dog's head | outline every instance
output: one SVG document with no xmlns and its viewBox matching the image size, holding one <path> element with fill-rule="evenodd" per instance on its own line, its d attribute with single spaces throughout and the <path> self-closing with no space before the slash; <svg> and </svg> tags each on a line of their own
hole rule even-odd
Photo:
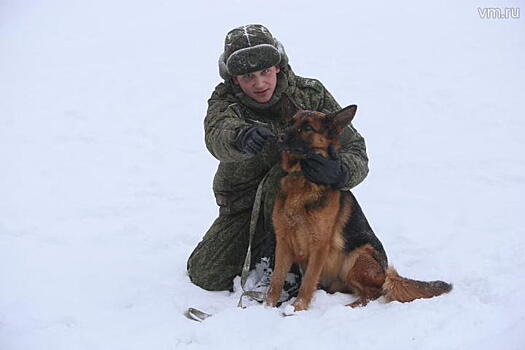
<svg viewBox="0 0 525 350">
<path fill-rule="evenodd" d="M 320 112 L 303 110 L 299 111 L 291 118 L 289 127 L 282 133 L 278 135 L 277 142 L 281 150 L 288 154 L 288 156 L 298 160 L 310 152 L 318 153 L 328 158 L 328 149 L 332 144 L 336 150 L 340 148 L 339 141 L 339 137 L 343 130 L 352 120 L 355 115 L 357 109 L 357 105 L 351 105 L 341 110 L 327 115 Z"/>
</svg>

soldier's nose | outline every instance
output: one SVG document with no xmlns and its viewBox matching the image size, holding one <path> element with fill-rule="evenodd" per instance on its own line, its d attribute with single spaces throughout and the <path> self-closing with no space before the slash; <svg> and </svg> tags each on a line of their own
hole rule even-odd
<svg viewBox="0 0 525 350">
<path fill-rule="evenodd" d="M 264 80 L 262 78 L 258 77 L 256 77 L 254 83 L 254 88 L 257 89 L 262 89 L 264 86 Z"/>
</svg>

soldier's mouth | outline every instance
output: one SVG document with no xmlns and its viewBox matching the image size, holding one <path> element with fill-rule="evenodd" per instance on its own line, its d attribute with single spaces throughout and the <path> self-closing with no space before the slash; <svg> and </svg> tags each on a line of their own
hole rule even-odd
<svg viewBox="0 0 525 350">
<path fill-rule="evenodd" d="M 259 91 L 255 91 L 253 92 L 257 95 L 265 95 L 268 91 L 270 89 L 264 89 L 266 90 Z"/>
</svg>

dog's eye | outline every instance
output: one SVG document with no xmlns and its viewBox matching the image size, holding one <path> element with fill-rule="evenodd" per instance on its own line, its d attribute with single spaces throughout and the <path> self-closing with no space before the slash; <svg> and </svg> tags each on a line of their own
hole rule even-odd
<svg viewBox="0 0 525 350">
<path fill-rule="evenodd" d="M 313 128 L 311 126 L 307 125 L 303 127 L 302 130 L 306 132 L 313 131 Z"/>
</svg>

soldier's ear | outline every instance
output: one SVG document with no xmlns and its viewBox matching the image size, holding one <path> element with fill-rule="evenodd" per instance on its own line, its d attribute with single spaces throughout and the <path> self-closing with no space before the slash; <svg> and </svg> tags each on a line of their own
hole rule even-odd
<svg viewBox="0 0 525 350">
<path fill-rule="evenodd" d="M 328 123 L 329 137 L 333 138 L 339 135 L 342 131 L 353 119 L 356 113 L 357 109 L 357 105 L 351 105 L 342 109 L 342 110 L 331 113 L 325 117 Z"/>
</svg>

